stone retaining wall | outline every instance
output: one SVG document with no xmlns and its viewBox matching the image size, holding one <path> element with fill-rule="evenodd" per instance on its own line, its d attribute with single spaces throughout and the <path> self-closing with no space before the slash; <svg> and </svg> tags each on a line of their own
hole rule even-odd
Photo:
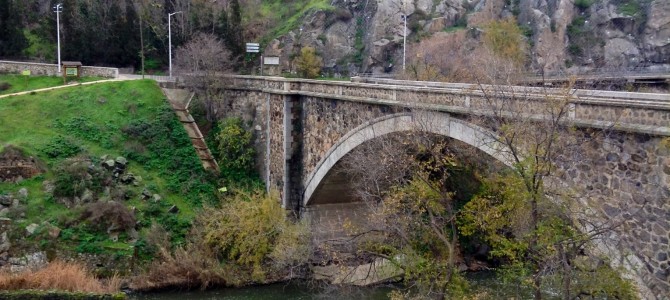
<svg viewBox="0 0 670 300">
<path fill-rule="evenodd" d="M 33 63 L 27 62 L 0 61 L 0 73 L 19 74 L 23 71 L 30 70 L 33 76 L 39 75 L 42 76 L 62 76 L 58 71 L 58 65 L 56 64 Z M 81 70 L 82 72 L 81 76 L 94 76 L 108 78 L 118 78 L 119 71 L 118 68 L 97 67 L 89 66 L 83 66 Z"/>
</svg>

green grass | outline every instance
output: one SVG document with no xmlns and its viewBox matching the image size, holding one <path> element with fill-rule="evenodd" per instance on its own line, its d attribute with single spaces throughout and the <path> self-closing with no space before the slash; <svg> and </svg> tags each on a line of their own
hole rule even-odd
<svg viewBox="0 0 670 300">
<path fill-rule="evenodd" d="M 26 91 L 51 87 L 59 86 L 63 85 L 63 78 L 54 76 L 33 76 L 11 75 L 0 75 L 0 83 L 6 82 L 12 86 L 8 90 L 0 91 L 0 95 L 9 94 Z M 75 81 L 72 77 L 67 81 L 86 82 L 102 80 L 105 78 L 97 77 L 83 77 Z"/>
<path fill-rule="evenodd" d="M 163 224 L 177 242 L 183 242 L 198 207 L 213 198 L 214 192 L 213 177 L 203 170 L 186 132 L 169 107 L 159 87 L 151 80 L 114 82 L 85 86 L 77 85 L 67 88 L 0 99 L 0 151 L 8 145 L 19 147 L 28 154 L 39 159 L 50 171 L 19 183 L 0 183 L 0 192 L 15 193 L 23 187 L 29 191 L 28 203 L 24 203 L 25 215 L 16 225 L 20 228 L 32 223 L 42 224 L 44 220 L 65 230 L 73 220 L 80 223 L 70 229 L 68 238 L 59 240 L 56 246 L 76 252 L 116 254 L 127 254 L 130 246 L 129 239 L 121 239 L 117 242 L 110 242 L 106 232 L 98 232 L 87 224 L 76 221 L 81 211 L 66 208 L 43 189 L 44 180 L 54 180 L 58 174 L 52 170 L 66 159 L 50 155 L 44 150 L 59 140 L 69 140 L 83 150 L 81 154 L 96 159 L 103 155 L 127 157 L 129 162 L 129 172 L 143 178 L 139 186 L 127 186 L 135 196 L 123 203 L 127 207 L 134 207 L 138 210 L 135 216 L 142 224 L 138 231 L 149 226 L 154 222 Z M 162 196 L 160 203 L 140 199 L 139 195 L 144 188 Z M 167 209 L 174 204 L 181 210 L 178 215 L 168 214 Z M 141 151 L 127 145 L 143 145 Z M 38 244 L 42 239 L 36 238 L 32 242 Z"/>
<path fill-rule="evenodd" d="M 618 12 L 625 15 L 633 17 L 639 16 L 637 15 L 640 14 L 642 10 L 641 4 L 636 1 L 628 1 L 618 7 Z"/>
<path fill-rule="evenodd" d="M 457 26 L 446 27 L 443 31 L 448 33 L 453 32 L 454 32 L 467 29 L 466 26 L 459 26 L 461 25 Z"/>
<path fill-rule="evenodd" d="M 279 36 L 284 35 L 300 26 L 303 17 L 310 11 L 321 10 L 329 11 L 335 8 L 326 0 L 301 0 L 286 2 L 288 1 L 276 0 L 263 0 L 260 9 L 260 16 L 264 19 L 273 20 L 277 23 L 270 32 L 263 37 L 262 41 L 265 45 L 269 41 Z"/>
</svg>

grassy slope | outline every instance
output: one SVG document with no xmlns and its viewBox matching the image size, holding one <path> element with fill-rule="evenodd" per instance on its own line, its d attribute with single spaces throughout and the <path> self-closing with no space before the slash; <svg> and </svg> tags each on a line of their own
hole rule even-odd
<svg viewBox="0 0 670 300">
<path fill-rule="evenodd" d="M 127 144 L 134 139 L 121 130 L 132 123 L 150 124 L 160 118 L 169 128 L 169 134 L 160 134 L 157 141 L 171 153 L 162 153 L 148 145 L 141 163 L 129 158 L 129 171 L 143 178 L 142 184 L 134 189 L 136 196 L 126 202 L 125 206 L 138 208 L 137 218 L 146 226 L 152 220 L 142 220 L 144 209 L 151 205 L 146 201 L 140 200 L 138 195 L 145 186 L 164 198 L 160 213 L 152 213 L 152 218 L 163 218 L 167 226 L 187 223 L 194 215 L 193 204 L 187 187 L 180 186 L 185 176 L 197 177 L 202 175 L 196 155 L 184 130 L 171 112 L 160 90 L 154 82 L 148 80 L 108 83 L 86 86 L 81 86 L 30 95 L 16 96 L 0 99 L 0 149 L 9 144 L 17 146 L 43 161 L 51 169 L 64 159 L 48 157 L 42 149 L 54 141 L 58 135 L 74 141 L 85 150 L 86 155 L 96 158 L 106 154 L 114 157 L 128 153 Z M 45 174 L 18 184 L 0 183 L 0 192 L 17 192 L 22 186 L 30 190 L 25 220 L 18 225 L 24 226 L 31 223 L 41 224 L 44 220 L 62 227 L 59 221 L 66 217 L 75 218 L 74 212 L 59 204 L 43 190 L 42 180 L 55 178 L 52 170 Z M 131 246 L 124 241 L 114 243 L 99 237 L 98 242 L 111 251 L 129 250 Z M 180 209 L 179 217 L 164 214 L 165 206 L 176 204 Z M 83 120 L 81 128 L 72 127 L 73 120 Z M 148 144 L 144 139 L 133 142 Z M 173 157 L 179 164 L 170 163 Z"/>
<path fill-rule="evenodd" d="M 332 10 L 333 6 L 330 5 L 330 1 L 324 0 L 299 0 L 290 2 L 279 0 L 263 0 L 261 4 L 260 10 L 255 9 L 251 10 L 247 6 L 247 11 L 259 12 L 261 18 L 277 22 L 263 38 L 264 43 L 285 34 L 294 29 L 299 28 L 303 17 L 310 11 L 315 10 Z M 248 16 L 246 18 L 257 18 L 260 16 Z"/>
<path fill-rule="evenodd" d="M 0 95 L 8 94 L 31 90 L 52 87 L 63 85 L 63 80 L 61 77 L 45 76 L 27 76 L 29 77 L 18 75 L 0 75 L 0 83 L 5 82 L 9 83 L 11 86 L 8 90 L 0 91 Z M 76 81 L 79 82 L 87 82 L 101 80 L 104 78 L 96 77 L 83 77 Z M 68 80 L 72 82 L 72 79 Z"/>
</svg>

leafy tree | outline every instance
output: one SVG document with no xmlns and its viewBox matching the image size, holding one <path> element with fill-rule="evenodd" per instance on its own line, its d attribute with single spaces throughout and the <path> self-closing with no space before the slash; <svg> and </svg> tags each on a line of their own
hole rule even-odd
<svg viewBox="0 0 670 300">
<path fill-rule="evenodd" d="M 322 59 L 316 55 L 316 50 L 312 47 L 303 47 L 300 54 L 295 61 L 297 70 L 300 76 L 307 78 L 314 78 L 318 77 L 321 71 L 322 63 Z"/>
<path fill-rule="evenodd" d="M 13 0 L 0 0 L 0 57 L 17 57 L 21 55 L 23 49 L 28 46 L 28 42 L 22 31 L 22 27 L 21 14 L 18 12 Z"/>
<path fill-rule="evenodd" d="M 220 155 L 219 162 L 222 172 L 235 176 L 243 176 L 253 172 L 255 151 L 252 144 L 252 136 L 251 132 L 244 129 L 241 118 L 227 118 L 219 123 L 220 131 L 216 138 L 217 145 L 217 149 Z"/>
</svg>

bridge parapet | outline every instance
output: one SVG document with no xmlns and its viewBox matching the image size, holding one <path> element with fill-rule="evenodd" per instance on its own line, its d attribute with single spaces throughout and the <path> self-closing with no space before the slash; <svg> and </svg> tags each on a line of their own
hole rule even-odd
<svg viewBox="0 0 670 300">
<path fill-rule="evenodd" d="M 365 79 L 370 82 L 360 82 L 361 79 L 354 78 L 353 82 L 294 79 L 275 77 L 231 76 L 228 88 L 260 91 L 271 94 L 307 96 L 375 104 L 380 104 L 472 115 L 485 115 L 491 112 L 491 99 L 513 99 L 524 107 L 525 117 L 543 119 L 543 102 L 551 100 L 560 100 L 569 101 L 571 110 L 569 118 L 576 126 L 602 129 L 611 128 L 618 130 L 664 136 L 670 136 L 670 94 L 617 92 L 589 90 L 571 90 L 551 88 L 482 85 L 453 83 L 421 82 L 383 79 Z"/>
</svg>

